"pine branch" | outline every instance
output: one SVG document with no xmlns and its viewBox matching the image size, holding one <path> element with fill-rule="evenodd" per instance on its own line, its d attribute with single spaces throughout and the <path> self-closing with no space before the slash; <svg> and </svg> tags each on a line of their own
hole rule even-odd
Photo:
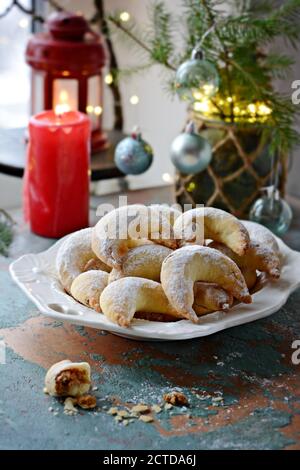
<svg viewBox="0 0 300 470">
<path fill-rule="evenodd" d="M 55 0 L 46 0 L 52 8 L 59 12 L 62 12 L 66 10 Z"/>
<path fill-rule="evenodd" d="M 172 34 L 170 27 L 171 17 L 170 13 L 166 9 L 164 3 L 160 2 L 156 2 L 153 7 L 152 16 L 152 22 L 154 26 L 153 38 L 151 40 L 151 50 L 152 48 L 151 56 L 153 60 L 164 65 L 170 63 L 170 57 L 173 51 Z"/>
<path fill-rule="evenodd" d="M 13 239 L 13 226 L 15 223 L 8 213 L 4 210 L 0 208 L 0 255 L 7 256 L 8 256 L 8 249 Z"/>
</svg>

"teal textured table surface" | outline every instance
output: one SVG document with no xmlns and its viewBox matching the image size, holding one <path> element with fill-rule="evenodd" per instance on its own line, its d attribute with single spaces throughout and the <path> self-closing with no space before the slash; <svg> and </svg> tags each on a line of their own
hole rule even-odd
<svg viewBox="0 0 300 470">
<path fill-rule="evenodd" d="M 13 211 L 12 215 L 18 223 L 9 258 L 0 257 L 0 339 L 5 346 L 6 360 L 0 367 L 0 449 L 7 449 L 199 449 L 300 449 L 300 365 L 292 364 L 293 342 L 300 339 L 300 290 L 296 291 L 281 310 L 266 319 L 230 329 L 208 337 L 184 342 L 152 343 L 131 341 L 103 332 L 56 321 L 41 315 L 30 301 L 11 279 L 8 270 L 10 262 L 24 253 L 42 251 L 54 242 L 31 234 L 23 223 L 20 211 Z M 67 358 L 76 361 L 87 361 L 91 364 L 94 389 L 98 402 L 97 410 L 81 410 L 75 417 L 63 414 L 63 403 L 43 393 L 44 372 L 54 363 Z M 163 394 L 174 389 L 181 390 L 189 400 L 189 408 L 172 407 L 153 414 L 153 423 L 134 420 L 126 426 L 107 413 L 111 406 L 126 410 L 138 403 L 152 405 L 161 403 Z M 129 194 L 129 202 L 172 202 L 172 194 L 168 188 L 136 191 Z M 294 207 L 294 224 L 284 240 L 291 248 L 300 250 L 300 213 L 299 204 Z M 94 208 L 101 202 L 114 202 L 112 198 L 91 201 Z"/>
</svg>

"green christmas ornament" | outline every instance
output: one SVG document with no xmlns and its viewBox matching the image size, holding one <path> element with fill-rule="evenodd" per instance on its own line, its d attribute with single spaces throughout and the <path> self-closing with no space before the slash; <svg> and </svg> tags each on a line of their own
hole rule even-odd
<svg viewBox="0 0 300 470">
<path fill-rule="evenodd" d="M 178 171 L 183 174 L 193 174 L 201 172 L 207 168 L 212 158 L 212 148 L 208 141 L 195 132 L 195 126 L 193 122 L 191 122 L 186 126 L 185 132 L 176 137 L 171 146 L 171 158 L 172 162 Z"/>
<path fill-rule="evenodd" d="M 208 99 L 215 95 L 219 88 L 219 75 L 217 70 L 213 64 L 205 59 L 202 50 L 199 48 L 195 48 L 192 53 L 191 59 L 181 64 L 176 73 L 175 86 L 176 91 L 182 100 L 193 102 L 196 100 L 203 100 Z"/>
</svg>

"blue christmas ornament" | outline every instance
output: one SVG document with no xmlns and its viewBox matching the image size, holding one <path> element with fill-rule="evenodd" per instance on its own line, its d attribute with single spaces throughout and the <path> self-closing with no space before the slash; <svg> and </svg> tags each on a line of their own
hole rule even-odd
<svg viewBox="0 0 300 470">
<path fill-rule="evenodd" d="M 219 75 L 214 65 L 210 62 L 204 59 L 201 49 L 195 48 L 192 53 L 191 59 L 183 63 L 178 69 L 176 73 L 175 86 L 176 91 L 182 100 L 193 102 L 196 100 L 200 101 L 209 99 L 216 94 L 219 88 Z"/>
<path fill-rule="evenodd" d="M 152 163 L 153 159 L 153 151 L 151 147 L 147 142 L 143 140 L 139 131 L 134 131 L 131 136 L 124 139 L 117 145 L 115 152 L 115 163 L 118 169 L 122 172 L 127 175 L 136 175 L 141 174 L 148 170 Z"/>
<path fill-rule="evenodd" d="M 250 220 L 261 224 L 267 227 L 276 235 L 280 236 L 286 233 L 290 226 L 292 219 L 292 211 L 288 203 L 280 197 L 279 191 L 273 186 L 265 188 L 266 193 L 254 203 L 250 211 Z"/>
<path fill-rule="evenodd" d="M 193 122 L 190 122 L 186 128 L 185 132 L 176 137 L 171 146 L 171 158 L 172 162 L 178 171 L 183 174 L 193 174 L 201 172 L 207 168 L 212 158 L 212 148 L 208 141 L 195 132 L 195 127 Z"/>
</svg>

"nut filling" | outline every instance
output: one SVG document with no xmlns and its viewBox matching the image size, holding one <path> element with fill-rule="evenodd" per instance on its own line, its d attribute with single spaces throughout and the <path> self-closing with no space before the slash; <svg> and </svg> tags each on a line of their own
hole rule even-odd
<svg viewBox="0 0 300 470">
<path fill-rule="evenodd" d="M 68 394 L 72 392 L 74 393 L 74 389 L 79 391 L 80 388 L 85 384 L 90 386 L 90 381 L 88 378 L 86 373 L 80 370 L 75 369 L 63 370 L 55 379 L 56 385 L 56 390 L 58 395 L 64 395 Z"/>
</svg>

